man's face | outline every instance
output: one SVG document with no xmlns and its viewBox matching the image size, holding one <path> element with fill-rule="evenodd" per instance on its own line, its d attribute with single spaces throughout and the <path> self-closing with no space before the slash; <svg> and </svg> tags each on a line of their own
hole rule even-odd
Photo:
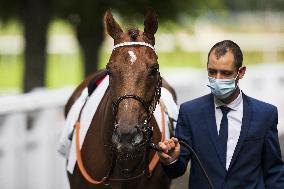
<svg viewBox="0 0 284 189">
<path fill-rule="evenodd" d="M 227 53 L 217 59 L 217 57 L 215 54 L 215 50 L 210 53 L 207 66 L 208 76 L 217 79 L 231 79 L 236 77 L 238 73 L 238 71 L 234 63 L 234 55 L 230 52 L 232 51 L 227 51 Z"/>
</svg>

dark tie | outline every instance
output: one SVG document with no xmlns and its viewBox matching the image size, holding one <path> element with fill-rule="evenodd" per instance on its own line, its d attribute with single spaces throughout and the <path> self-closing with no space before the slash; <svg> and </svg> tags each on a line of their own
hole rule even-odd
<svg viewBox="0 0 284 189">
<path fill-rule="evenodd" d="M 228 132 L 228 120 L 227 115 L 230 110 L 231 110 L 230 108 L 225 106 L 221 106 L 220 108 L 223 114 L 220 126 L 219 135 L 219 140 L 220 146 L 222 150 L 222 160 L 224 164 L 225 168 L 226 166 L 226 162 L 227 148 Z"/>
</svg>

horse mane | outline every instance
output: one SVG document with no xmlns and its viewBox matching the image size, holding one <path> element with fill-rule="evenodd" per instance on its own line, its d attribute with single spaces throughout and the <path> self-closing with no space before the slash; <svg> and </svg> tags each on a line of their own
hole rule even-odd
<svg viewBox="0 0 284 189">
<path fill-rule="evenodd" d="M 136 28 L 129 28 L 128 30 L 128 34 L 133 41 L 135 41 L 139 35 L 139 30 Z"/>
</svg>

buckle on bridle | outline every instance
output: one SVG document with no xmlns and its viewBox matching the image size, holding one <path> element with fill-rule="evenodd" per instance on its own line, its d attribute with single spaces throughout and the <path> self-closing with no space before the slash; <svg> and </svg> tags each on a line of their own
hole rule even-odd
<svg viewBox="0 0 284 189">
<path fill-rule="evenodd" d="M 147 144 L 152 142 L 151 139 L 152 141 L 153 132 L 152 128 L 149 126 L 149 122 L 147 120 L 147 118 L 141 126 L 142 133 L 143 133 L 146 139 L 146 142 Z"/>
</svg>

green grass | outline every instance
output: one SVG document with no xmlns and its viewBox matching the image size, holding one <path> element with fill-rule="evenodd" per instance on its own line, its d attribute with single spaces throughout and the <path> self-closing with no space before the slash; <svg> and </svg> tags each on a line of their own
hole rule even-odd
<svg viewBox="0 0 284 189">
<path fill-rule="evenodd" d="M 22 85 L 22 77 L 23 71 L 22 56 L 20 55 L 4 55 L 6 56 L 1 55 L 0 58 L 0 89 L 9 89 L 14 88 L 19 89 Z"/>
<path fill-rule="evenodd" d="M 21 35 L 23 30 L 22 25 L 16 20 L 11 20 L 4 22 L 0 22 L 0 35 Z"/>
<path fill-rule="evenodd" d="M 47 74 L 46 83 L 48 87 L 53 88 L 60 87 L 68 85 L 73 85 L 78 83 L 82 80 L 83 76 L 83 65 L 80 64 L 81 60 L 80 61 L 80 56 L 77 54 L 68 55 L 64 55 L 54 54 L 55 55 L 51 55 L 48 57 Z"/>
<path fill-rule="evenodd" d="M 81 58 L 80 54 L 50 54 L 48 58 L 46 83 L 48 87 L 53 88 L 60 87 L 68 85 L 75 85 L 79 83 L 83 78 L 83 68 L 81 62 Z M 22 85 L 23 69 L 23 55 L 0 55 L 0 90 L 14 88 L 20 90 Z M 159 58 L 158 60 L 162 69 L 169 67 L 204 67 L 200 60 L 200 53 L 187 53 L 180 51 L 174 51 L 176 52 L 164 53 L 159 53 Z M 108 61 L 110 54 L 105 52 L 101 54 L 99 68 L 103 69 Z"/>
<path fill-rule="evenodd" d="M 201 68 L 206 66 L 205 61 L 204 64 L 202 60 L 203 58 L 203 54 L 201 53 L 191 53 L 177 50 L 177 51 L 170 52 L 166 53 L 159 53 L 158 61 L 160 65 L 161 68 L 172 67 L 194 67 Z"/>
<path fill-rule="evenodd" d="M 63 35 L 70 34 L 74 34 L 74 29 L 72 25 L 70 23 L 60 19 L 56 19 L 58 20 L 53 20 L 49 26 L 49 30 L 48 33 L 49 35 L 56 34 L 65 34 Z"/>
<path fill-rule="evenodd" d="M 64 86 L 69 85 L 76 85 L 82 81 L 83 77 L 83 68 L 81 62 L 81 57 L 79 53 L 75 54 L 49 54 L 48 59 L 47 74 L 46 83 L 49 88 L 55 88 Z M 23 55 L 0 55 L 0 90 L 13 89 L 20 90 L 22 86 L 23 68 Z M 206 66 L 207 55 L 203 53 L 193 52 L 187 52 L 176 50 L 176 51 L 165 53 L 166 52 L 160 53 L 158 52 L 159 57 L 158 61 L 160 65 L 161 69 L 165 69 L 173 67 L 176 68 L 205 68 Z M 261 52 L 244 52 L 244 64 L 248 65 L 251 64 L 258 64 L 263 62 L 263 56 Z M 110 54 L 103 52 L 101 56 L 99 67 L 104 68 L 109 58 Z M 283 62 L 284 56 L 284 52 L 278 53 L 278 59 Z"/>
<path fill-rule="evenodd" d="M 17 20 L 12 19 L 5 22 L 1 22 L 0 20 L 0 35 L 22 35 L 23 33 L 23 25 Z M 56 34 L 73 34 L 74 32 L 73 26 L 69 23 L 63 20 L 59 19 L 55 20 L 52 20 L 50 24 L 49 23 L 49 27 L 48 31 L 49 35 Z"/>
</svg>

